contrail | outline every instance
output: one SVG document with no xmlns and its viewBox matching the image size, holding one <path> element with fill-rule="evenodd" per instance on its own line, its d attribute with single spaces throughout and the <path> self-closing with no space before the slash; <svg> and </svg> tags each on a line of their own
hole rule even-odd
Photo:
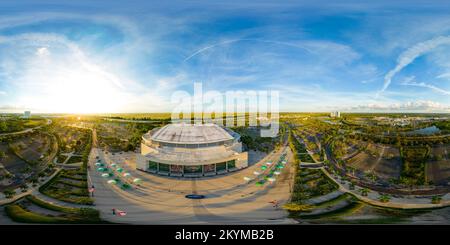
<svg viewBox="0 0 450 245">
<path fill-rule="evenodd" d="M 298 45 L 290 43 L 276 41 L 259 39 L 251 39 L 246 38 L 242 39 L 237 39 L 229 40 L 221 42 L 208 46 L 199 49 L 193 53 L 183 60 L 183 62 L 185 62 L 197 55 L 207 50 L 220 46 L 232 43 L 243 41 L 251 41 L 260 42 L 271 43 L 281 45 L 289 46 L 303 49 L 310 53 L 314 53 L 312 51 L 303 46 Z"/>
<path fill-rule="evenodd" d="M 235 42 L 240 41 L 242 40 L 240 39 L 236 39 L 234 40 L 230 40 L 218 43 L 208 46 L 202 48 L 193 53 L 183 60 L 184 62 L 190 59 L 198 54 L 199 54 L 209 49 L 219 46 Z"/>
<path fill-rule="evenodd" d="M 450 44 L 450 36 L 439 36 L 432 39 L 422 42 L 418 43 L 413 46 L 409 48 L 400 55 L 397 60 L 397 64 L 395 68 L 391 70 L 385 75 L 384 79 L 384 83 L 382 89 L 376 94 L 376 98 L 377 97 L 388 88 L 391 83 L 393 77 L 405 67 L 411 63 L 418 57 L 432 50 L 441 45 Z"/>
<path fill-rule="evenodd" d="M 428 88 L 436 92 L 446 95 L 450 95 L 450 91 L 448 91 L 444 89 L 437 87 L 431 84 L 429 84 L 422 82 L 414 82 L 413 79 L 415 78 L 408 78 L 410 79 L 406 79 L 401 85 L 408 86 L 414 86 L 419 87 Z"/>
</svg>

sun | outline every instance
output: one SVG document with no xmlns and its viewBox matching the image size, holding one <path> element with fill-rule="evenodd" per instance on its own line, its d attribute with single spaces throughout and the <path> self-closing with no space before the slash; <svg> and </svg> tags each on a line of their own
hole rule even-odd
<svg viewBox="0 0 450 245">
<path fill-rule="evenodd" d="M 109 72 L 104 68 L 98 66 L 85 57 L 70 52 L 54 54 L 50 48 L 42 47 L 35 52 L 35 57 L 29 62 L 28 69 L 25 69 L 23 75 L 19 81 L 21 94 L 20 99 L 20 104 L 29 105 L 34 108 L 47 112 L 62 113 L 75 113 L 79 114 L 107 112 L 115 112 L 121 108 L 130 99 L 129 93 L 126 92 L 126 88 L 115 74 Z"/>
</svg>

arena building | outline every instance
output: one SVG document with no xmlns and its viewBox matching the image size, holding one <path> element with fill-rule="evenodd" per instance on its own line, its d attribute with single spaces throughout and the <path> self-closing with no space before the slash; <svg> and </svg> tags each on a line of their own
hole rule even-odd
<svg viewBox="0 0 450 245">
<path fill-rule="evenodd" d="M 179 124 L 170 124 L 160 128 L 156 128 L 143 135 L 141 146 L 141 153 L 137 160 L 137 169 L 144 171 L 165 175 L 181 177 L 193 177 L 210 176 L 218 174 L 222 174 L 244 168 L 248 166 L 248 152 L 242 152 L 242 144 L 240 139 L 240 135 L 226 128 L 221 127 L 215 124 L 203 124 L 199 125 L 193 124 L 177 123 Z"/>
</svg>

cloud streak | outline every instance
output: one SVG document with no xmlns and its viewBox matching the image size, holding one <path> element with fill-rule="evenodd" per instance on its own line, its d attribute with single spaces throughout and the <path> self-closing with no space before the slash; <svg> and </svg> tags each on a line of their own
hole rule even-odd
<svg viewBox="0 0 450 245">
<path fill-rule="evenodd" d="M 310 53 L 315 53 L 310 49 L 309 49 L 303 45 L 299 45 L 291 43 L 269 40 L 258 39 L 242 38 L 238 38 L 240 39 L 236 39 L 228 40 L 210 45 L 204 47 L 197 50 L 183 60 L 185 62 L 197 55 L 198 55 L 210 49 L 229 44 L 237 42 L 248 41 L 258 42 L 275 44 L 280 45 L 288 46 L 296 48 L 300 48 Z"/>
<path fill-rule="evenodd" d="M 167 100 L 174 91 L 182 89 L 190 92 L 194 81 L 203 82 L 206 90 L 264 90 L 276 84 L 283 95 L 282 109 L 293 111 L 327 111 L 335 107 L 374 104 L 401 104 L 428 93 L 425 98 L 447 105 L 445 86 L 409 81 L 407 92 L 387 89 L 398 73 L 420 56 L 449 41 L 448 29 L 430 28 L 415 28 L 399 34 L 396 21 L 390 21 L 391 13 L 404 21 L 405 25 L 410 25 L 413 18 L 426 16 L 430 23 L 435 23 L 435 15 L 413 13 L 405 18 L 404 12 L 395 10 L 382 16 L 369 14 L 367 16 L 353 15 L 353 10 L 343 14 L 302 9 L 295 2 L 279 11 L 267 8 L 251 4 L 240 7 L 229 6 L 231 11 L 209 11 L 214 7 L 205 2 L 194 7 L 180 3 L 169 9 L 167 5 L 152 3 L 126 7 L 122 4 L 69 3 L 51 7 L 37 3 L 28 8 L 3 8 L 0 20 L 0 76 L 0 90 L 8 93 L 0 96 L 0 105 L 41 105 L 35 102 L 52 96 L 44 96 L 47 89 L 54 95 L 53 87 L 72 90 L 70 95 L 61 93 L 60 99 L 76 98 L 74 89 L 81 87 L 86 88 L 92 84 L 97 87 L 81 94 L 95 98 L 100 96 L 122 105 L 129 105 L 122 111 L 171 111 Z M 435 71 L 447 72 L 445 62 L 448 50 L 442 50 L 440 60 L 435 51 L 420 69 L 425 71 L 419 80 L 428 81 L 436 77 Z M 397 65 L 390 72 L 384 65 L 397 58 Z M 375 97 L 382 84 L 372 82 L 384 80 L 383 95 Z M 375 20 L 377 26 L 363 26 L 369 17 Z M 369 47 L 378 44 L 386 51 L 382 54 Z M 444 16 L 439 23 L 450 23 L 450 17 Z M 365 31 L 375 34 L 369 38 L 361 36 Z M 401 48 L 405 50 L 400 56 L 392 51 Z M 413 72 L 418 71 L 416 66 L 410 66 Z M 270 6 L 279 6 L 274 1 Z M 409 39 L 403 36 L 415 36 Z"/>
<path fill-rule="evenodd" d="M 397 64 L 394 69 L 390 70 L 384 77 L 384 83 L 382 88 L 377 94 L 377 96 L 383 92 L 388 88 L 391 83 L 394 76 L 404 68 L 410 64 L 418 57 L 424 54 L 429 52 L 437 47 L 442 45 L 446 45 L 450 44 L 450 36 L 439 36 L 434 38 L 417 44 L 409 48 L 405 52 L 401 53 L 397 60 Z"/>
<path fill-rule="evenodd" d="M 113 74 L 102 69 L 97 65 L 89 62 L 83 51 L 79 47 L 77 44 L 69 40 L 63 36 L 52 34 L 31 33 L 27 33 L 14 36 L 0 36 L 0 43 L 10 42 L 18 42 L 25 41 L 31 44 L 36 45 L 47 45 L 51 43 L 56 43 L 61 44 L 67 47 L 74 55 L 81 65 L 89 71 L 100 74 L 105 77 L 119 87 L 124 89 L 124 86 L 118 78 Z M 48 52 L 48 48 L 43 47 L 37 50 L 38 53 L 43 51 Z"/>
<path fill-rule="evenodd" d="M 450 91 L 437 87 L 431 84 L 429 84 L 422 82 L 417 82 L 413 81 L 414 79 L 414 77 L 412 77 L 405 80 L 405 81 L 400 84 L 406 86 L 411 86 L 427 88 L 432 90 L 438 93 L 445 95 L 450 95 Z"/>
<path fill-rule="evenodd" d="M 363 111 L 386 112 L 400 112 L 404 111 L 419 112 L 450 112 L 450 107 L 437 102 L 426 100 L 419 100 L 415 101 L 410 101 L 402 103 L 383 104 L 381 103 L 372 103 L 361 105 L 356 106 L 344 109 L 344 110 L 349 111 Z"/>
</svg>

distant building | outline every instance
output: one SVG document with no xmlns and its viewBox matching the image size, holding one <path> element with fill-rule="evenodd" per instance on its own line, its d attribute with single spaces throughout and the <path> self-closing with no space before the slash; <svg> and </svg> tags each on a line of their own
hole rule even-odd
<svg viewBox="0 0 450 245">
<path fill-rule="evenodd" d="M 335 111 L 330 113 L 330 117 L 335 118 L 339 118 L 340 116 L 340 112 L 339 111 Z"/>
<path fill-rule="evenodd" d="M 30 118 L 31 116 L 31 111 L 24 111 L 23 119 L 24 118 Z"/>
</svg>

